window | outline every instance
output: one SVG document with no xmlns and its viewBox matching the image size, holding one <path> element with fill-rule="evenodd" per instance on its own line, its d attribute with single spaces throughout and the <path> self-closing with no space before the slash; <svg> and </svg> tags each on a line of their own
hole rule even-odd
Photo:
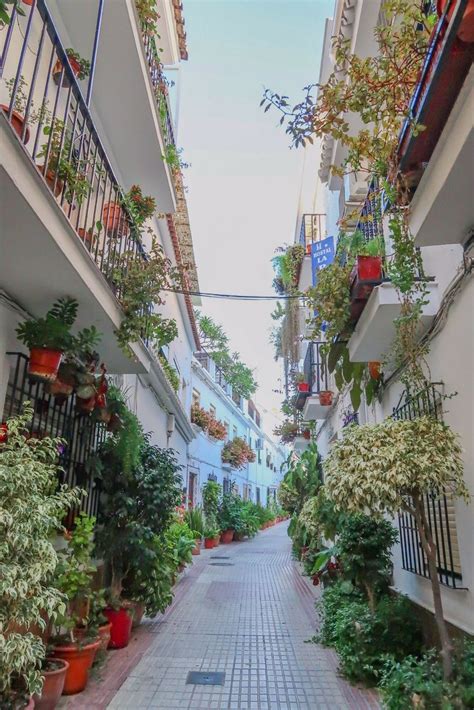
<svg viewBox="0 0 474 710">
<path fill-rule="evenodd" d="M 229 434 L 230 426 L 228 421 L 226 420 L 224 421 L 224 425 L 226 432 L 226 440 L 229 440 Z"/>
<path fill-rule="evenodd" d="M 260 493 L 260 489 L 258 486 L 256 489 L 256 501 L 257 505 L 260 505 L 261 501 Z"/>
<path fill-rule="evenodd" d="M 237 436 L 237 427 L 235 426 L 233 426 L 233 438 L 236 438 Z"/>
<path fill-rule="evenodd" d="M 437 566 L 440 583 L 455 589 L 463 588 L 462 582 L 459 547 L 457 533 L 454 500 L 447 490 L 446 492 L 428 494 L 425 498 L 425 511 L 437 545 Z M 425 577 L 429 578 L 428 564 L 422 548 L 415 519 L 408 513 L 400 511 L 399 518 L 400 543 L 403 569 Z M 442 417 L 441 396 L 434 384 L 412 396 L 404 392 L 392 416 L 396 419 L 411 419 L 424 414 L 429 414 L 438 418 Z"/>
<path fill-rule="evenodd" d="M 214 418 L 216 418 L 216 407 L 214 405 L 210 405 L 209 410 L 210 415 Z"/>
<path fill-rule="evenodd" d="M 224 478 L 223 481 L 223 493 L 226 494 L 230 493 L 231 489 L 231 483 L 229 478 Z"/>
<path fill-rule="evenodd" d="M 199 406 L 200 404 L 200 392 L 194 388 L 193 387 L 192 396 L 192 404 L 195 405 Z"/>
</svg>

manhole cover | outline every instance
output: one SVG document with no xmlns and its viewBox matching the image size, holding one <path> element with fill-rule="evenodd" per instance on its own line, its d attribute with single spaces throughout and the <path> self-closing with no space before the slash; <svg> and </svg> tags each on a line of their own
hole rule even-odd
<svg viewBox="0 0 474 710">
<path fill-rule="evenodd" d="M 234 563 L 228 562 L 210 562 L 209 564 L 212 566 L 234 566 Z"/>
<path fill-rule="evenodd" d="M 231 558 L 228 556 L 222 556 L 216 555 L 218 556 L 210 556 L 210 559 L 212 559 L 227 560 Z"/>
<path fill-rule="evenodd" d="M 225 676 L 225 672 L 208 672 L 190 671 L 187 677 L 186 684 L 207 685 L 224 685 Z"/>
</svg>

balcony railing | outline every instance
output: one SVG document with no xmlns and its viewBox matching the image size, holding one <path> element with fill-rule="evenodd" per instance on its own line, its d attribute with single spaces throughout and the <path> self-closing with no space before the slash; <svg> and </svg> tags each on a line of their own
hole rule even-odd
<svg viewBox="0 0 474 710">
<path fill-rule="evenodd" d="M 168 96 L 168 84 L 163 72 L 163 69 L 156 46 L 155 39 L 142 28 L 142 37 L 151 80 L 155 96 L 157 102 L 161 127 L 166 146 L 175 145 L 173 124 Z"/>
<path fill-rule="evenodd" d="M 325 221 L 326 215 L 318 213 L 307 213 L 302 215 L 302 219 L 300 231 L 300 236 L 299 240 L 301 245 L 305 247 L 305 252 L 309 253 L 312 243 L 319 241 L 324 238 Z"/>
<path fill-rule="evenodd" d="M 383 237 L 383 216 L 388 204 L 383 190 L 379 187 L 377 179 L 374 177 L 370 182 L 367 194 L 360 212 L 356 228 L 363 234 L 366 241 L 376 238 Z"/>
<path fill-rule="evenodd" d="M 124 273 L 133 258 L 146 258 L 136 227 L 124 202 L 124 193 L 117 180 L 100 139 L 63 45 L 43 0 L 34 0 L 31 7 L 23 6 L 27 16 L 19 20 L 17 12 L 13 9 L 9 26 L 4 29 L 0 68 L 5 85 L 2 89 L 1 100 L 3 112 L 38 172 L 68 219 L 75 233 L 103 274 L 117 297 L 122 295 L 119 274 Z"/>
<path fill-rule="evenodd" d="M 324 343 L 319 341 L 309 343 L 304 362 L 303 370 L 306 382 L 309 384 L 309 395 L 318 394 L 322 391 L 328 390 L 328 373 L 324 358 L 321 349 Z"/>
</svg>

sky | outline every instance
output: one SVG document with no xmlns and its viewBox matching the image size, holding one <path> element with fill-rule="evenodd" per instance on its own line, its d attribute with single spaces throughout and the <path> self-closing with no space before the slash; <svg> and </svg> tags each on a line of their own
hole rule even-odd
<svg viewBox="0 0 474 710">
<path fill-rule="evenodd" d="M 184 11 L 190 59 L 181 65 L 178 143 L 183 149 L 183 157 L 190 165 L 184 176 L 201 291 L 262 295 L 273 294 L 271 260 L 277 246 L 293 243 L 303 162 L 303 150 L 289 150 L 289 138 L 278 124 L 277 112 L 264 113 L 259 106 L 264 86 L 299 100 L 302 87 L 317 80 L 322 47 L 325 19 L 332 14 L 334 0 L 184 0 Z M 276 364 L 269 336 L 273 322 L 270 315 L 277 302 L 243 302 L 203 299 L 203 311 L 225 327 L 232 347 L 254 371 L 259 387 L 254 399 L 263 416 L 265 428 L 269 434 L 277 422 L 282 395 L 272 391 L 281 389 L 281 364 Z"/>
</svg>

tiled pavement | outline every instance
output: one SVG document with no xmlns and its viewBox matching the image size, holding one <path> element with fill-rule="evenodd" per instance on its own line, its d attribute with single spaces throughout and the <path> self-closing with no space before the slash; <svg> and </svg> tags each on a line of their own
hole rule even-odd
<svg viewBox="0 0 474 710">
<path fill-rule="evenodd" d="M 141 633 L 141 659 L 131 671 L 107 707 L 116 710 L 170 710 L 174 708 L 229 710 L 310 710 L 366 710 L 379 707 L 375 695 L 369 691 L 353 688 L 337 675 L 337 663 L 333 652 L 307 641 L 317 629 L 314 602 L 317 591 L 302 577 L 291 557 L 290 543 L 286 533 L 286 524 L 281 524 L 261 533 L 253 540 L 221 546 L 215 550 L 203 552 L 178 587 L 177 600 L 162 618 L 147 623 Z M 186 685 L 186 677 L 192 671 L 225 671 L 224 686 Z M 106 692 L 100 703 L 92 690 L 81 704 L 80 697 L 69 708 L 105 708 Z"/>
</svg>

